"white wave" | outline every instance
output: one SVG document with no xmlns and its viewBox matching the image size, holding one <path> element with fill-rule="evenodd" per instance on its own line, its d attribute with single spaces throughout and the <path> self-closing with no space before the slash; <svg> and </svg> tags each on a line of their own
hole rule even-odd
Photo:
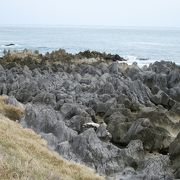
<svg viewBox="0 0 180 180">
<path fill-rule="evenodd" d="M 132 65 L 135 61 L 139 67 L 143 67 L 144 65 L 148 65 L 147 66 L 151 63 L 155 62 L 155 60 L 153 59 L 143 58 L 139 58 L 135 56 L 127 55 L 129 56 L 124 56 L 122 57 L 128 61 L 125 62 L 129 65 Z"/>
<path fill-rule="evenodd" d="M 133 61 L 137 60 L 137 57 L 135 56 L 129 55 L 125 55 L 127 56 L 123 56 L 123 58 L 129 60 L 129 61 Z"/>
</svg>

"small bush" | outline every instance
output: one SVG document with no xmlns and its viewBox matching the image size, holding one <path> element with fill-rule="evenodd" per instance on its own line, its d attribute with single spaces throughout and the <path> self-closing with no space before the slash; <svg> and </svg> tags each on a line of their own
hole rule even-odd
<svg viewBox="0 0 180 180">
<path fill-rule="evenodd" d="M 13 105 L 7 104 L 6 105 L 5 100 L 9 97 L 5 96 L 0 96 L 0 113 L 9 118 L 10 119 L 15 121 L 20 119 L 24 114 L 24 109 L 21 107 L 17 107 Z"/>
</svg>

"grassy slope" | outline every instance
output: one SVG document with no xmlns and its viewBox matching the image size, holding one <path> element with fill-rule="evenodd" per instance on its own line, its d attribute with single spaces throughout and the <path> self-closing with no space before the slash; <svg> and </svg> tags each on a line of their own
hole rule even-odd
<svg viewBox="0 0 180 180">
<path fill-rule="evenodd" d="M 68 161 L 62 158 L 56 153 L 51 151 L 47 148 L 47 144 L 45 140 L 41 139 L 41 137 L 31 130 L 22 128 L 21 125 L 7 118 L 9 113 L 12 115 L 7 106 L 11 107 L 13 106 L 4 104 L 4 98 L 0 97 L 0 179 L 6 180 L 7 179 L 36 179 L 41 180 L 49 179 L 47 180 L 64 179 L 91 180 L 99 180 L 104 178 L 94 173 L 94 171 L 89 168 L 85 166 L 76 164 Z M 22 111 L 16 107 L 12 114 L 16 114 L 16 109 L 18 114 Z"/>
</svg>

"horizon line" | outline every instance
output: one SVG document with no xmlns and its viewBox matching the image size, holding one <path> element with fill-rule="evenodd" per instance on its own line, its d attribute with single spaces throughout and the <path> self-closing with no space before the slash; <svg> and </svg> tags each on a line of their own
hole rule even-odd
<svg viewBox="0 0 180 180">
<path fill-rule="evenodd" d="M 87 28 L 115 28 L 116 29 L 121 28 L 153 28 L 157 29 L 155 28 L 174 29 L 180 29 L 180 26 L 161 26 L 141 25 L 134 26 L 124 25 L 83 25 L 79 24 L 81 25 L 77 25 L 71 24 L 73 25 L 65 24 L 0 24 L 0 27 L 70 27 L 74 28 L 72 27 Z"/>
</svg>

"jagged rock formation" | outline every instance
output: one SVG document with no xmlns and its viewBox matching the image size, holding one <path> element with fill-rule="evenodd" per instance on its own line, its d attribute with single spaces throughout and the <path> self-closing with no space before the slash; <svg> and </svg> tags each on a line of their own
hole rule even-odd
<svg viewBox="0 0 180 180">
<path fill-rule="evenodd" d="M 14 98 L 6 96 L 0 96 L 0 153 L 0 180 L 8 180 L 17 179 L 21 180 L 28 179 L 38 179 L 46 180 L 44 179 L 58 180 L 62 179 L 73 180 L 77 180 L 81 179 L 86 180 L 105 180 L 105 176 L 100 176 L 96 173 L 94 169 L 91 169 L 83 165 L 78 164 L 71 161 L 67 161 L 55 152 L 49 149 L 45 140 L 41 136 L 37 134 L 31 129 L 26 129 L 22 127 L 22 125 L 15 121 L 19 120 L 24 114 L 24 105 L 20 103 Z"/>
<path fill-rule="evenodd" d="M 25 55 L 7 54 L 0 62 L 0 93 L 15 97 L 15 98 L 26 106 L 25 115 L 20 122 L 26 127 L 32 128 L 48 141 L 50 147 L 69 160 L 73 160 L 87 165 L 97 170 L 97 172 L 107 175 L 109 179 L 113 178 L 120 179 L 168 179 L 179 178 L 179 151 L 180 113 L 180 67 L 171 62 L 156 62 L 148 67 L 139 68 L 136 64 L 130 65 L 123 63 L 114 62 L 114 60 L 123 60 L 118 56 L 116 56 L 92 52 L 79 53 L 78 55 L 72 55 L 61 50 L 57 52 L 48 53 L 44 55 L 26 53 Z M 89 62 L 89 58 L 97 58 Z"/>
</svg>

